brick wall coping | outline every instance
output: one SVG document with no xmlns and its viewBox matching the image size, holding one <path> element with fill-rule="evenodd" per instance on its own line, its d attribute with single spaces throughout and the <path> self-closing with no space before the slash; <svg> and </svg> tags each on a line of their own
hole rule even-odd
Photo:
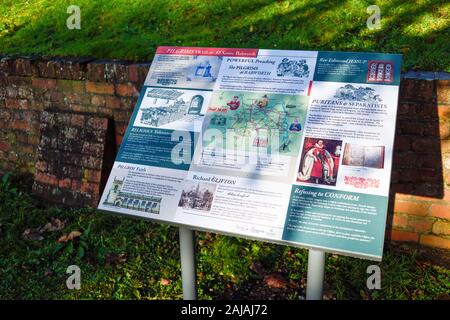
<svg viewBox="0 0 450 320">
<path fill-rule="evenodd" d="M 31 65 L 35 62 L 42 62 L 59 63 L 72 65 L 76 64 L 81 65 L 93 64 L 116 65 L 123 65 L 121 66 L 134 65 L 140 67 L 149 67 L 152 61 L 134 61 L 118 59 L 98 59 L 91 57 L 54 57 L 48 56 L 26 55 L 4 55 L 0 54 L 0 63 L 10 60 L 16 60 L 20 59 L 29 61 Z M 401 77 L 403 79 L 428 80 L 428 81 L 439 80 L 450 80 L 450 72 L 440 71 L 435 72 L 431 71 L 409 70 L 411 71 L 402 72 Z M 22 72 L 16 75 L 32 75 L 39 76 L 38 72 L 35 74 L 33 73 L 25 74 Z M 104 80 L 108 81 L 106 74 Z M 81 80 L 85 80 L 85 77 L 78 79 Z M 54 78 L 60 78 L 59 76 Z"/>
</svg>

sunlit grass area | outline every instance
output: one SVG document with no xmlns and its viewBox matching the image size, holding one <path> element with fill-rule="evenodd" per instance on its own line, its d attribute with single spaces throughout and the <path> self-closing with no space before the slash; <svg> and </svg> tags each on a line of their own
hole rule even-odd
<svg viewBox="0 0 450 320">
<path fill-rule="evenodd" d="M 392 0 L 367 1 L 361 0 L 298 0 L 283 1 L 255 0 L 111 0 L 76 0 L 2 0 L 0 4 L 0 53 L 33 54 L 56 56 L 90 56 L 98 58 L 112 58 L 132 60 L 151 60 L 157 45 L 247 47 L 289 49 L 392 52 L 404 54 L 404 70 L 418 69 L 440 71 L 450 71 L 450 2 L 443 0 L 418 0 L 414 1 Z M 69 30 L 65 24 L 68 17 L 67 6 L 77 4 L 81 10 L 81 30 Z M 374 4 L 379 5 L 381 12 L 381 29 L 370 30 L 365 23 L 370 15 L 367 11 L 367 7 Z"/>
</svg>

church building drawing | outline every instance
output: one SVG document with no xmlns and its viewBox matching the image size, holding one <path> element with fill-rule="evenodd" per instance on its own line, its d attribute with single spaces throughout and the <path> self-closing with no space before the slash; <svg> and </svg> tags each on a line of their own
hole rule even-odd
<svg viewBox="0 0 450 320">
<path fill-rule="evenodd" d="M 106 198 L 103 204 L 117 207 L 135 210 L 157 214 L 160 212 L 161 197 L 155 196 L 148 196 L 139 194 L 135 194 L 121 191 L 122 187 L 123 187 L 124 179 L 120 180 L 115 178 Z"/>
</svg>

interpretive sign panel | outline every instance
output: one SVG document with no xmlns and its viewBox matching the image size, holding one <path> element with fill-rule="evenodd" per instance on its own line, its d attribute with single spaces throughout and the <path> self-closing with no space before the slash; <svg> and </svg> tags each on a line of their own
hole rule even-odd
<svg viewBox="0 0 450 320">
<path fill-rule="evenodd" d="M 99 205 L 99 209 L 205 230 L 279 243 L 313 248 L 376 260 L 382 257 L 391 170 L 401 63 L 401 55 L 390 54 L 185 47 L 159 47 L 141 92 Z"/>
</svg>

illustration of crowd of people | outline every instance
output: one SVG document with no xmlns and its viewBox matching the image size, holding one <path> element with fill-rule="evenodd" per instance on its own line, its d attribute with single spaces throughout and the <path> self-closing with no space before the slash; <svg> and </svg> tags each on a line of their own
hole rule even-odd
<svg viewBox="0 0 450 320">
<path fill-rule="evenodd" d="M 327 148 L 326 140 L 320 139 L 315 139 L 316 143 L 312 138 L 306 138 L 304 150 L 297 178 L 298 181 L 315 183 L 318 184 L 335 185 L 338 171 L 339 169 L 339 162 L 341 154 L 342 142 L 332 140 L 328 141 L 330 146 Z M 334 149 L 334 152 L 331 152 L 327 149 Z"/>
</svg>

